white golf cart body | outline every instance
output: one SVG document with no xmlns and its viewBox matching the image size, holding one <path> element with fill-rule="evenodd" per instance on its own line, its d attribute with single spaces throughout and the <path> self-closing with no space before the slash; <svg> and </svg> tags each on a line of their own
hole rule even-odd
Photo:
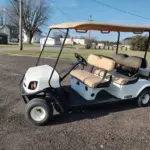
<svg viewBox="0 0 150 150">
<path fill-rule="evenodd" d="M 51 66 L 47 65 L 41 65 L 43 66 L 32 67 L 28 69 L 25 75 L 23 83 L 23 86 L 26 93 L 30 93 L 31 94 L 36 92 L 41 91 L 46 88 L 49 88 L 49 79 L 52 73 L 53 69 Z M 53 77 L 52 75 L 52 80 L 50 82 L 51 87 L 55 88 L 59 88 L 60 86 L 60 78 L 58 73 L 54 69 Z M 30 83 L 31 82 L 33 81 L 37 81 L 37 88 L 34 90 L 32 90 L 28 88 Z"/>
<path fill-rule="evenodd" d="M 74 73 L 83 72 L 91 75 L 87 70 L 87 72 L 83 70 L 73 70 L 71 73 L 72 76 L 70 82 L 71 88 L 75 91 L 86 100 L 89 101 L 95 100 L 96 97 L 99 92 L 103 90 L 116 97 L 116 98 L 124 100 L 124 99 L 128 99 L 135 98 L 139 95 L 142 90 L 148 87 L 150 87 L 150 80 L 145 79 L 141 78 L 135 79 L 133 77 L 132 83 L 128 84 L 120 84 L 113 82 L 110 83 L 107 87 L 103 87 L 103 85 L 101 88 L 91 87 L 84 83 L 79 79 L 75 76 L 73 75 Z M 55 69 L 51 80 L 49 84 L 49 79 L 52 73 L 53 69 L 51 66 L 45 65 L 41 65 L 43 66 L 40 66 L 29 68 L 25 75 L 23 86 L 26 93 L 30 93 L 31 94 L 40 91 L 49 87 L 50 84 L 52 88 L 60 88 L 60 76 Z M 104 58 L 103 62 L 102 64 L 101 59 L 97 58 L 100 57 L 95 55 L 90 55 L 89 58 L 89 63 L 94 66 L 98 61 L 99 65 L 96 67 L 100 66 L 100 69 L 105 69 L 105 67 L 103 67 L 103 63 L 109 64 L 108 63 L 110 60 L 111 62 L 109 63 L 111 68 L 112 69 L 112 64 L 110 64 L 113 61 L 108 59 L 109 58 Z M 37 81 L 37 88 L 34 90 L 29 89 L 29 83 L 33 81 Z M 146 69 L 139 69 L 139 72 L 145 72 L 150 75 L 150 71 Z M 116 71 L 114 68 L 110 74 L 116 78 L 115 73 L 116 75 Z M 96 79 L 98 75 L 96 73 L 89 77 L 92 78 L 96 77 Z M 138 65 L 137 59 L 135 63 L 134 61 L 134 66 L 136 62 Z M 117 77 L 117 81 L 121 79 Z M 83 79 L 84 75 L 81 74 Z M 108 79 L 104 79 L 107 81 L 108 83 Z M 133 60 L 133 57 L 130 58 Z M 95 62 L 93 61 L 96 60 Z"/>
<path fill-rule="evenodd" d="M 95 89 L 91 88 L 88 88 L 88 92 L 86 89 L 85 91 L 85 83 L 84 85 L 81 81 L 80 85 L 77 85 L 78 80 L 74 78 L 72 78 L 71 81 L 71 87 L 86 100 L 95 100 L 95 98 L 100 91 L 103 90 L 107 91 L 107 92 L 121 100 L 122 98 L 122 100 L 126 99 L 135 98 L 139 95 L 141 91 L 148 87 L 150 87 L 150 81 L 147 81 L 143 79 L 139 79 L 138 82 L 134 83 L 135 84 L 124 85 L 120 85 L 115 83 L 111 83 L 109 87 L 107 88 L 99 88 Z M 91 95 L 93 92 L 95 96 L 92 97 Z"/>
</svg>

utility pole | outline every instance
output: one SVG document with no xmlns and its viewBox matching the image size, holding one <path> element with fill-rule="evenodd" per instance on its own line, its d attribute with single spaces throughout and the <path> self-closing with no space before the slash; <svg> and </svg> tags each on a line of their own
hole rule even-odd
<svg viewBox="0 0 150 150">
<path fill-rule="evenodd" d="M 23 9 L 22 5 L 22 3 L 23 5 L 22 0 L 18 1 L 20 2 L 20 15 L 19 28 L 19 37 L 20 35 L 19 40 L 19 49 L 22 50 L 23 50 L 22 36 L 22 31 L 23 33 L 22 28 L 22 7 Z"/>
<path fill-rule="evenodd" d="M 87 20 L 92 23 L 92 21 L 95 21 L 93 20 L 92 19 L 92 15 L 89 16 L 91 17 Z M 91 31 L 89 29 L 89 41 L 91 38 Z"/>
<path fill-rule="evenodd" d="M 14 0 L 15 2 L 19 2 L 20 9 L 20 13 L 19 26 L 19 49 L 22 50 L 23 50 L 23 46 L 22 37 L 22 31 L 23 33 L 22 26 L 22 15 L 23 9 L 22 11 L 23 7 L 23 5 L 22 7 L 23 3 L 22 0 Z"/>
</svg>

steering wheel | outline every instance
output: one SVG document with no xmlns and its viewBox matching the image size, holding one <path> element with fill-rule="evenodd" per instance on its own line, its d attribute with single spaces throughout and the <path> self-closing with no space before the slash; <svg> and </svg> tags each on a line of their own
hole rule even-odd
<svg viewBox="0 0 150 150">
<path fill-rule="evenodd" d="M 76 53 L 74 54 L 78 62 L 82 62 L 80 63 L 83 64 L 85 66 L 87 66 L 87 62 L 80 54 Z"/>
</svg>

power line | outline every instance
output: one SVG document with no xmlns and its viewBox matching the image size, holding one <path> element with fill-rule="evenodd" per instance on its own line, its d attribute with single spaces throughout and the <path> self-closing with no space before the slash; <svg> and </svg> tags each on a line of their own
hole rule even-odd
<svg viewBox="0 0 150 150">
<path fill-rule="evenodd" d="M 104 3 L 97 0 L 90 0 L 99 4 L 110 8 L 124 13 L 129 14 L 133 16 L 134 16 L 148 20 L 150 20 L 150 18 L 139 15 L 128 11 L 117 8 L 110 5 Z"/>
<path fill-rule="evenodd" d="M 72 19 L 67 15 L 69 14 L 67 14 L 61 9 L 57 6 L 55 4 L 55 8 L 58 10 L 69 20 Z M 67 32 L 62 31 L 59 29 L 57 29 L 58 31 L 64 34 Z M 47 1 L 50 5 L 51 7 L 51 2 L 48 0 Z M 49 26 L 45 24 L 44 24 L 44 26 Z M 52 21 L 53 23 L 55 22 L 53 21 Z"/>
<path fill-rule="evenodd" d="M 56 5 L 54 5 L 56 9 L 60 11 L 68 20 L 71 20 L 70 16 L 61 9 Z M 47 1 L 51 6 L 51 2 L 48 0 Z"/>
<path fill-rule="evenodd" d="M 72 20 L 71 19 L 68 15 L 69 14 L 67 14 L 61 9 L 57 6 L 56 5 L 56 9 L 58 9 L 68 20 Z"/>
</svg>

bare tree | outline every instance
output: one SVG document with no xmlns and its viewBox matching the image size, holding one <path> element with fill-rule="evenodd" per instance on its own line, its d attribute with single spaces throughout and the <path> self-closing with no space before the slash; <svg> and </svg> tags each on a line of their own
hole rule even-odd
<svg viewBox="0 0 150 150">
<path fill-rule="evenodd" d="M 8 12 L 6 8 L 2 7 L 0 7 L 0 24 L 2 25 L 7 24 L 7 18 L 8 20 L 7 16 L 7 12 Z"/>
<path fill-rule="evenodd" d="M 32 39 L 35 33 L 38 29 L 39 28 L 48 20 L 50 15 L 52 12 L 52 7 L 45 4 L 46 3 L 42 0 L 39 0 L 38 2 L 34 0 L 23 0 L 23 19 L 22 17 L 23 23 L 23 27 L 24 31 L 27 36 L 27 42 L 31 44 Z M 13 20 L 11 20 L 14 25 L 19 27 L 19 5 L 20 1 L 18 0 L 9 0 L 11 8 L 10 15 L 12 19 Z"/>
<path fill-rule="evenodd" d="M 2 26 L 4 22 L 4 18 L 3 15 L 4 17 L 3 11 L 4 10 L 0 9 L 0 23 Z"/>
</svg>

